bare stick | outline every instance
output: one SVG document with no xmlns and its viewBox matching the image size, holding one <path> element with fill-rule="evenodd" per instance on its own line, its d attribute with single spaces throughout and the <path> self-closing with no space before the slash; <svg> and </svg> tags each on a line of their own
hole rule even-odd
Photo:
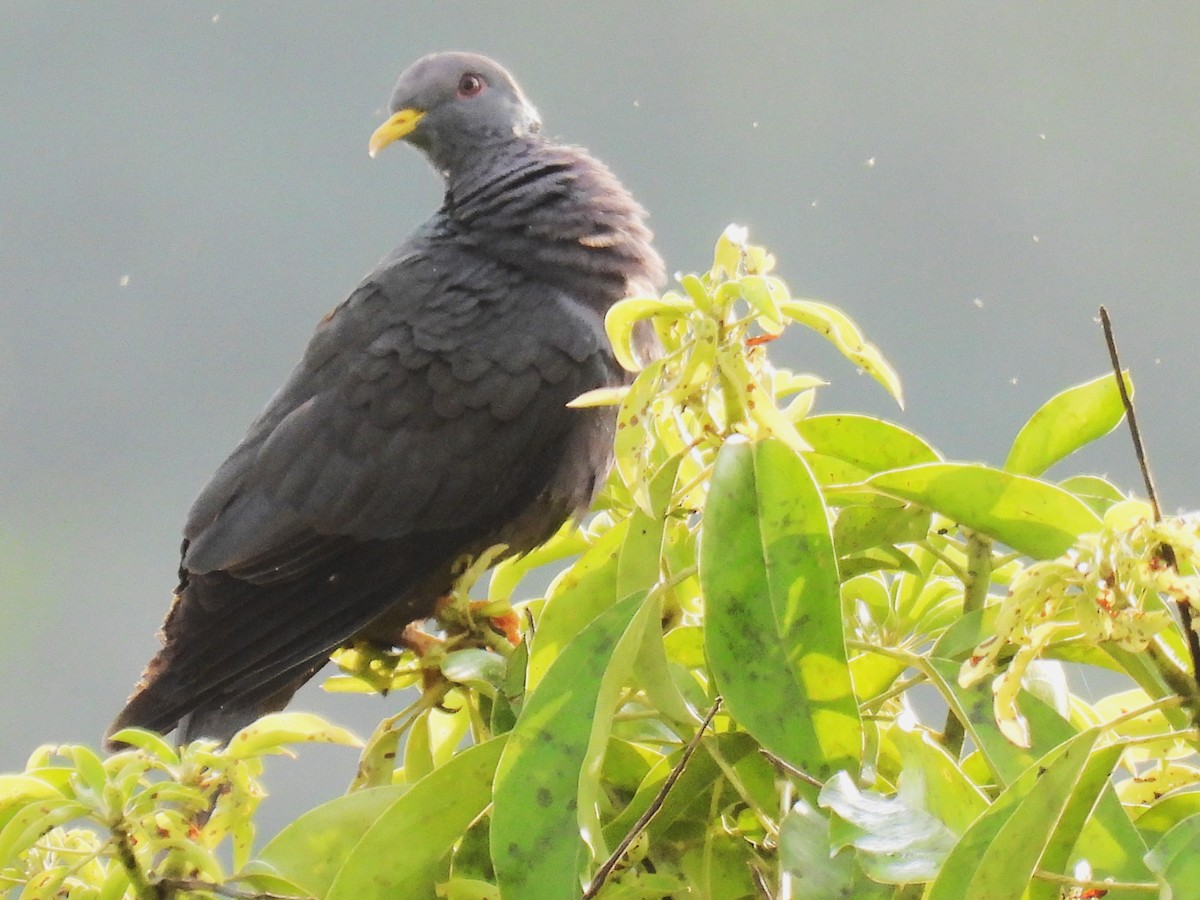
<svg viewBox="0 0 1200 900">
<path fill-rule="evenodd" d="M 1146 491 L 1156 522 L 1161 521 L 1161 511 L 1154 483 L 1137 422 L 1132 400 L 1126 387 L 1111 322 L 1106 308 L 1102 305 L 1099 309 L 1099 315 L 1120 395 L 1125 411 L 1136 456 L 1143 478 Z M 1176 602 L 1188 646 L 1196 682 L 1200 686 L 1200 637 L 1193 628 L 1191 607 L 1185 599 Z M 1164 563 L 1177 569 L 1177 562 L 1173 548 L 1167 544 L 1159 546 L 1159 554 Z"/>
<path fill-rule="evenodd" d="M 719 695 L 704 720 L 682 752 L 681 757 L 668 775 L 659 791 L 651 803 L 624 837 L 618 846 L 599 868 L 587 889 L 582 895 L 581 900 L 589 900 L 597 895 L 609 876 L 624 856 L 629 847 L 647 826 L 657 812 L 662 808 L 668 795 L 681 775 L 723 702 Z"/>
</svg>

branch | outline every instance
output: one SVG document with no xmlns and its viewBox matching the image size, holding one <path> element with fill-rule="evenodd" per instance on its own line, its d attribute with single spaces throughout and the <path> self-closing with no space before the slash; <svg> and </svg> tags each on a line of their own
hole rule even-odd
<svg viewBox="0 0 1200 900">
<path fill-rule="evenodd" d="M 161 900 L 166 896 L 157 883 L 150 881 L 139 865 L 133 847 L 133 842 L 125 826 L 124 820 L 115 824 L 110 829 L 114 839 L 118 861 L 125 870 L 134 893 L 139 900 Z"/>
<path fill-rule="evenodd" d="M 581 900 L 590 900 L 596 896 L 612 872 L 619 863 L 630 846 L 648 825 L 654 816 L 664 805 L 667 797 L 685 768 L 722 704 L 722 698 L 718 696 L 702 723 L 684 749 L 679 760 L 668 775 L 658 793 L 650 804 L 624 837 L 618 846 L 599 868 L 587 889 L 582 895 Z"/>
<path fill-rule="evenodd" d="M 1161 521 L 1161 511 L 1156 490 L 1137 422 L 1132 400 L 1126 387 L 1111 322 L 1106 307 L 1100 306 L 1099 314 L 1109 354 L 1121 399 L 1124 407 L 1136 456 L 1156 522 Z M 1193 627 L 1192 610 L 1186 599 L 1176 601 L 1192 663 L 1194 680 L 1200 686 L 1200 637 Z M 1173 548 L 1168 544 L 1161 544 L 1158 551 L 1160 557 L 1166 565 L 1177 570 L 1177 562 Z"/>
<path fill-rule="evenodd" d="M 966 536 L 967 562 L 963 579 L 964 587 L 963 616 L 984 608 L 991 581 L 993 568 L 992 551 L 992 540 L 974 531 L 968 531 Z M 960 757 L 965 737 L 965 725 L 952 708 L 947 710 L 946 719 L 942 734 L 942 744 L 956 760 Z"/>
</svg>

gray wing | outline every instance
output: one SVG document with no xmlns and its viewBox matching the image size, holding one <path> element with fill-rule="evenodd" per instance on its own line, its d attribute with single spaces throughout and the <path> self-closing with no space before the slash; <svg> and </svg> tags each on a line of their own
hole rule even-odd
<svg viewBox="0 0 1200 900">
<path fill-rule="evenodd" d="M 564 407 L 578 393 L 614 379 L 600 317 L 550 286 L 458 250 L 458 257 L 413 252 L 392 261 L 372 276 L 318 328 L 300 365 L 195 502 L 184 531 L 189 545 L 184 566 L 192 572 L 228 571 L 252 579 L 293 576 L 322 557 L 322 536 L 374 540 L 495 525 L 536 482 L 550 478 L 551 455 L 583 413 Z"/>
<path fill-rule="evenodd" d="M 318 328 L 301 363 L 195 502 L 186 526 L 180 588 L 163 628 L 165 644 L 112 728 L 139 725 L 165 731 L 183 722 L 185 736 L 225 736 L 263 711 L 277 708 L 323 664 L 326 654 L 386 611 L 398 610 L 406 622 L 429 615 L 438 592 L 448 588 L 449 566 L 459 554 L 508 537 L 505 526 L 528 509 L 540 510 L 534 531 L 550 532 L 589 492 L 600 467 L 594 459 L 575 463 L 570 477 L 587 480 L 565 504 L 542 503 L 580 425 L 595 424 L 595 410 L 569 410 L 564 404 L 585 390 L 616 379 L 599 318 L 554 289 L 458 250 L 434 255 L 413 251 L 383 266 Z"/>
</svg>

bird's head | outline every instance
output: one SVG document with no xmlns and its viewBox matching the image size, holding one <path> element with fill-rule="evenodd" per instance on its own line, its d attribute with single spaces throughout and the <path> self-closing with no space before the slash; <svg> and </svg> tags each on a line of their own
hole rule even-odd
<svg viewBox="0 0 1200 900">
<path fill-rule="evenodd" d="M 384 147 L 398 140 L 404 140 L 424 151 L 439 169 L 446 170 L 483 148 L 537 132 L 540 127 L 540 117 L 509 73 L 497 63 L 481 55 L 462 52 L 443 52 L 422 57 L 404 71 L 395 87 L 390 105 L 392 115 L 370 136 L 369 153 L 373 157 Z"/>
</svg>

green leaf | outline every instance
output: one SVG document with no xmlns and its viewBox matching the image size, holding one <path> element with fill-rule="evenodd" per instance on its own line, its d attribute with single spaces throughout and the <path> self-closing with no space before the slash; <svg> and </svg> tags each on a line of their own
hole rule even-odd
<svg viewBox="0 0 1200 900">
<path fill-rule="evenodd" d="M 1200 788 L 1194 786 L 1190 788 L 1174 791 L 1157 800 L 1136 819 L 1136 828 L 1147 840 L 1155 842 L 1178 823 L 1191 816 L 1200 816 Z"/>
<path fill-rule="evenodd" d="M 840 769 L 857 768 L 861 752 L 861 727 L 846 660 L 837 567 L 825 506 L 804 460 L 781 441 L 770 439 L 755 443 L 732 439 L 719 450 L 701 530 L 700 575 L 706 599 L 706 649 L 713 675 L 731 713 L 766 749 L 821 779 Z"/>
<path fill-rule="evenodd" d="M 1060 481 L 1059 486 L 1075 495 L 1089 506 L 1098 515 L 1103 516 L 1106 511 L 1115 504 L 1125 501 L 1127 497 L 1112 483 L 1098 476 L 1086 475 L 1076 475 Z"/>
<path fill-rule="evenodd" d="M 888 498 L 878 497 L 881 502 L 863 505 L 846 506 L 839 510 L 833 530 L 833 539 L 839 558 L 879 548 L 891 549 L 896 544 L 916 542 L 924 539 L 929 529 L 931 515 L 929 511 L 913 504 L 898 504 Z"/>
<path fill-rule="evenodd" d="M 245 868 L 243 874 L 267 878 L 280 877 L 313 896 L 324 897 L 344 863 L 357 843 L 376 820 L 411 788 L 408 784 L 359 790 L 323 804 L 305 813 L 288 825 L 262 849 L 258 857 Z"/>
<path fill-rule="evenodd" d="M 465 648 L 447 653 L 439 665 L 441 672 L 449 681 L 470 687 L 490 697 L 503 688 L 506 679 L 507 669 L 505 658 L 494 652 L 480 648 Z"/>
<path fill-rule="evenodd" d="M 1049 483 L 976 464 L 933 463 L 880 473 L 866 480 L 865 485 L 892 497 L 916 503 L 1037 559 L 1054 558 L 1069 549 L 1081 534 L 1097 531 L 1102 527 L 1099 517 L 1073 495 Z"/>
<path fill-rule="evenodd" d="M 956 835 L 924 806 L 923 786 L 913 779 L 901 783 L 900 793 L 893 797 L 886 797 L 874 791 L 861 791 L 846 772 L 838 772 L 822 787 L 818 804 L 838 815 L 830 827 L 830 839 L 834 851 L 850 845 L 856 848 L 865 871 L 874 880 L 891 884 L 901 884 L 930 881 L 935 877 L 941 864 L 955 845 Z"/>
<path fill-rule="evenodd" d="M 1104 787 L 1122 750 L 1117 744 L 1095 749 L 1101 730 L 1091 728 L 1050 751 L 1008 787 L 966 833 L 950 855 L 926 896 L 928 900 L 961 900 L 964 896 L 993 899 L 1059 898 L 1059 885 L 1032 878 L 1039 865 L 1051 872 L 1060 872 L 1068 853 Z"/>
<path fill-rule="evenodd" d="M 1078 732 L 1047 704 L 1023 690 L 1020 696 L 1020 706 L 1029 723 L 1032 747 L 1028 749 L 1015 746 L 1001 733 L 992 713 L 992 694 L 989 686 L 982 683 L 968 689 L 958 688 L 957 681 L 958 663 L 931 657 L 925 670 L 950 707 L 964 723 L 967 733 L 976 745 L 998 784 L 1009 787 L 1043 755 L 1073 739 Z M 1111 786 L 1105 785 L 1093 814 L 1075 834 L 1061 833 L 1055 840 L 1072 840 L 1080 857 L 1089 859 L 1097 877 L 1112 877 L 1120 880 L 1135 881 L 1149 876 L 1141 857 L 1145 851 L 1143 843 Z"/>
<path fill-rule="evenodd" d="M 496 772 L 491 834 L 492 859 L 503 894 L 530 900 L 578 896 L 580 864 L 584 848 L 580 835 L 580 816 L 592 817 L 594 810 L 579 810 L 581 787 L 597 776 L 611 721 L 611 701 L 623 673 L 631 665 L 645 626 L 637 614 L 654 606 L 646 603 L 643 591 L 616 602 L 596 617 L 559 653 L 537 687 L 527 698 Z"/>
<path fill-rule="evenodd" d="M 1124 416 L 1124 409 L 1117 384 L 1112 374 L 1107 374 L 1058 393 L 1039 408 L 1021 429 L 1011 447 L 1004 469 L 1015 474 L 1038 476 L 1052 466 L 1092 441 L 1107 434 L 1119 425 Z M 1122 372 L 1127 389 L 1132 398 L 1133 388 L 1128 372 Z"/>
<path fill-rule="evenodd" d="M 353 847 L 325 896 L 325 900 L 366 900 L 392 898 L 436 898 L 435 884 L 446 876 L 451 848 L 492 799 L 492 777 L 508 737 L 499 737 L 467 749 L 416 783 L 379 815 Z"/>
<path fill-rule="evenodd" d="M 693 726 L 700 720 L 690 707 L 672 677 L 664 643 L 661 621 L 662 598 L 657 597 L 651 601 L 657 608 L 655 616 L 647 616 L 645 632 L 642 638 L 634 671 L 638 682 L 642 687 L 649 702 L 664 719 L 677 725 L 689 723 Z"/>
<path fill-rule="evenodd" d="M 328 743 L 354 747 L 363 747 L 362 740 L 348 731 L 332 724 L 316 714 L 299 712 L 270 713 L 243 728 L 232 737 L 223 755 L 230 759 L 245 759 L 282 752 L 287 745 L 298 743 Z"/>
<path fill-rule="evenodd" d="M 987 809 L 988 800 L 979 789 L 963 772 L 956 760 L 923 729 L 908 730 L 892 729 L 891 738 L 901 755 L 900 794 L 921 797 L 921 806 L 942 821 L 954 834 L 962 834 L 978 816 Z"/>
<path fill-rule="evenodd" d="M 816 301 L 789 299 L 779 303 L 783 314 L 788 318 L 806 326 L 827 338 L 847 359 L 866 372 L 886 389 L 902 409 L 904 405 L 902 390 L 898 375 L 875 345 L 867 342 L 855 323 L 841 311 L 830 305 Z"/>
<path fill-rule="evenodd" d="M 47 831 L 74 818 L 86 815 L 89 809 L 78 801 L 62 798 L 46 798 L 31 801 L 15 811 L 0 831 L 0 868 L 14 864 L 16 855 L 27 849 Z"/>
<path fill-rule="evenodd" d="M 555 582 L 538 623 L 530 654 L 527 688 L 533 691 L 563 648 L 593 620 L 619 599 L 652 586 L 658 578 L 658 562 L 664 524 L 638 509 L 630 517 L 620 521 L 601 535 L 582 557 Z"/>
<path fill-rule="evenodd" d="M 172 765 L 179 765 L 179 757 L 174 747 L 161 736 L 153 732 L 138 728 L 125 728 L 111 735 L 108 740 L 117 745 L 125 744 L 143 751 L 162 762 Z"/>
<path fill-rule="evenodd" d="M 856 872 L 855 860 L 851 853 L 834 854 L 831 848 L 829 820 L 805 801 L 801 799 L 780 823 L 779 840 L 779 856 L 781 870 L 790 876 L 794 895 L 812 900 L 839 900 L 850 896 Z"/>
<path fill-rule="evenodd" d="M 1197 886 L 1200 882 L 1200 815 L 1194 815 L 1180 822 L 1164 835 L 1147 856 L 1146 861 L 1151 870 L 1158 876 L 1164 891 L 1159 895 L 1166 900 L 1184 900 L 1194 895 Z"/>
<path fill-rule="evenodd" d="M 823 484 L 857 482 L 877 472 L 941 460 L 940 454 L 922 438 L 898 425 L 879 418 L 857 414 L 825 414 L 807 417 L 796 423 L 797 430 L 813 450 L 804 455 L 818 481 Z"/>
<path fill-rule="evenodd" d="M 41 778 L 25 774 L 2 774 L 0 778 L 0 828 L 3 828 L 12 817 L 31 803 L 40 800 L 55 799 L 72 799 L 65 795 L 71 792 L 69 787 L 60 790 Z"/>
<path fill-rule="evenodd" d="M 706 735 L 701 741 L 700 749 L 691 758 L 648 827 L 647 832 L 652 841 L 662 836 L 677 821 L 697 805 L 706 821 L 709 811 L 709 800 L 715 783 L 723 777 L 723 772 L 706 748 L 715 744 L 724 761 L 734 767 L 757 749 L 757 743 L 746 733 L 730 732 L 714 736 Z M 632 827 L 658 794 L 665 780 L 678 762 L 683 748 L 663 757 L 650 769 L 625 809 L 605 827 L 605 836 L 612 843 L 618 842 Z"/>
</svg>

